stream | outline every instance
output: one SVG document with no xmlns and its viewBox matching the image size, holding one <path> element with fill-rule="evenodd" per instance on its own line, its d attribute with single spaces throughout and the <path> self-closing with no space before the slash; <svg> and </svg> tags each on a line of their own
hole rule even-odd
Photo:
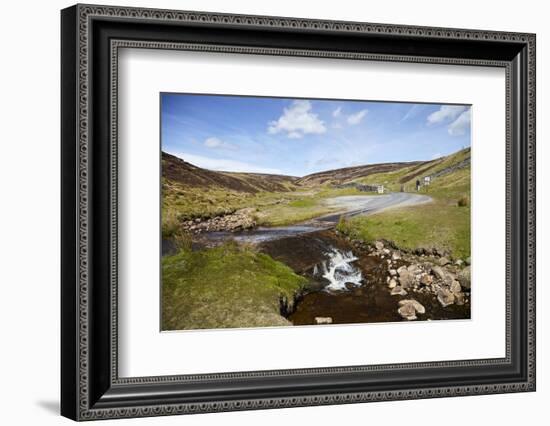
<svg viewBox="0 0 550 426">
<path fill-rule="evenodd" d="M 365 215 L 385 209 L 429 202 L 431 198 L 423 195 L 406 193 L 391 193 L 386 195 L 372 196 L 346 196 L 327 199 L 326 203 L 340 211 L 295 225 L 275 227 L 259 227 L 254 229 L 235 232 L 211 232 L 200 234 L 201 244 L 215 245 L 231 239 L 243 243 L 254 244 L 260 251 L 285 264 L 304 277 L 308 278 L 309 284 L 303 293 L 298 295 L 290 312 L 284 306 L 280 312 L 295 325 L 317 325 L 319 317 L 330 318 L 330 323 L 339 324 L 402 321 L 397 311 L 398 301 L 403 297 L 391 295 L 387 285 L 388 264 L 380 258 L 352 247 L 350 243 L 335 232 L 334 228 L 341 216 Z M 427 308 L 421 319 L 444 319 L 469 318 L 469 306 L 452 305 L 443 308 L 431 294 L 414 294 L 414 298 Z M 398 264 L 391 267 L 402 266 Z"/>
</svg>

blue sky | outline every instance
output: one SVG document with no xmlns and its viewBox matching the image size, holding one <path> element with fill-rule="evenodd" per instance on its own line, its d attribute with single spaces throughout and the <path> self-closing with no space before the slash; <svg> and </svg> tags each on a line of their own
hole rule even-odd
<svg viewBox="0 0 550 426">
<path fill-rule="evenodd" d="M 320 171 L 365 164 L 433 159 L 456 151 L 470 145 L 470 107 L 459 105 L 424 104 L 385 102 L 276 98 L 208 95 L 173 94 L 162 93 L 161 98 L 161 149 L 197 166 L 213 170 L 283 174 L 301 176 Z"/>
</svg>

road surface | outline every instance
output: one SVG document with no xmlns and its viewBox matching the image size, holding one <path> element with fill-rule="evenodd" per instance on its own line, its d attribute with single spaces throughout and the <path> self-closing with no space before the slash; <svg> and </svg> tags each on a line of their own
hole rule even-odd
<svg viewBox="0 0 550 426">
<path fill-rule="evenodd" d="M 350 217 L 361 215 L 366 215 L 393 208 L 422 204 L 433 201 L 431 197 L 424 195 L 398 192 L 381 195 L 365 195 L 332 197 L 324 200 L 327 205 L 336 208 L 337 212 L 312 219 L 300 224 L 275 227 L 259 227 L 254 229 L 232 233 L 224 231 L 220 232 L 212 232 L 204 234 L 210 241 L 222 241 L 228 238 L 251 243 L 258 243 L 312 232 L 332 228 L 337 224 L 341 216 Z"/>
</svg>

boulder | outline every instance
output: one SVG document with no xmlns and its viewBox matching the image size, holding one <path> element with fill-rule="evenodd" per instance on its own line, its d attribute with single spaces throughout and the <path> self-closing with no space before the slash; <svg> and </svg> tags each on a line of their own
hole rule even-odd
<svg viewBox="0 0 550 426">
<path fill-rule="evenodd" d="M 397 285 L 397 281 L 393 278 L 391 279 L 390 279 L 388 283 L 388 287 L 391 289 L 395 288 Z"/>
<path fill-rule="evenodd" d="M 464 305 L 465 301 L 464 293 L 457 293 L 459 294 L 455 294 L 455 303 L 460 306 Z"/>
<path fill-rule="evenodd" d="M 462 292 L 462 289 L 460 284 L 458 281 L 454 280 L 451 285 L 450 287 L 450 291 L 455 295 Z"/>
<path fill-rule="evenodd" d="M 391 277 L 392 275 L 392 277 L 397 275 L 397 271 L 394 269 L 389 269 L 388 271 L 390 275 Z"/>
<path fill-rule="evenodd" d="M 332 317 L 315 317 L 315 320 L 316 324 L 332 324 L 333 320 L 332 321 Z"/>
<path fill-rule="evenodd" d="M 408 266 L 407 269 L 410 273 L 417 275 L 422 273 L 423 272 L 421 268 L 417 265 L 416 264 L 412 264 Z"/>
<path fill-rule="evenodd" d="M 379 241 L 376 241 L 374 244 L 375 248 L 380 251 L 384 249 L 384 245 L 383 242 Z"/>
<path fill-rule="evenodd" d="M 441 257 L 439 260 L 439 265 L 441 266 L 445 266 L 451 263 L 449 259 L 446 257 Z"/>
<path fill-rule="evenodd" d="M 417 301 L 413 299 L 406 299 L 399 301 L 399 306 L 402 306 L 409 305 L 413 306 L 416 312 L 420 314 L 424 314 L 425 313 L 425 309 L 423 305 Z"/>
<path fill-rule="evenodd" d="M 403 270 L 399 273 L 399 280 L 401 287 L 405 288 L 409 288 L 413 286 L 414 282 L 414 275 L 409 272 L 407 269 Z"/>
<path fill-rule="evenodd" d="M 456 279 L 455 275 L 449 272 L 445 272 L 445 274 L 443 278 L 443 281 L 449 288 L 453 286 L 453 284 L 456 280 Z"/>
<path fill-rule="evenodd" d="M 463 288 L 470 289 L 471 287 L 471 267 L 467 266 L 460 271 L 457 278 L 460 284 Z"/>
<path fill-rule="evenodd" d="M 401 258 L 401 256 L 400 252 L 396 251 L 395 250 L 392 254 L 391 258 L 395 261 L 396 260 L 400 260 Z"/>
<path fill-rule="evenodd" d="M 437 298 L 440 303 L 443 307 L 449 306 L 455 302 L 455 297 L 453 293 L 447 289 L 440 289 L 437 293 Z"/>
<path fill-rule="evenodd" d="M 407 295 L 407 291 L 402 288 L 402 287 L 398 285 L 392 289 L 390 294 L 393 295 L 399 295 L 403 296 Z"/>
<path fill-rule="evenodd" d="M 406 304 L 398 308 L 398 312 L 404 319 L 409 320 L 415 320 L 417 319 L 415 307 L 411 304 Z"/>
<path fill-rule="evenodd" d="M 446 274 L 446 272 L 439 266 L 433 266 L 432 268 L 432 272 L 436 278 L 443 280 Z"/>
<path fill-rule="evenodd" d="M 419 281 L 422 285 L 428 286 L 432 284 L 433 280 L 433 278 L 432 276 L 428 274 L 423 274 L 425 275 L 422 275 Z"/>
</svg>

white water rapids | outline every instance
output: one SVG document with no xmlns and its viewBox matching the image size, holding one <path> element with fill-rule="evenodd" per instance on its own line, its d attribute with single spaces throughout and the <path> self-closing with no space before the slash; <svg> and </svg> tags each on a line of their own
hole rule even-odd
<svg viewBox="0 0 550 426">
<path fill-rule="evenodd" d="M 361 271 L 351 263 L 359 259 L 350 251 L 345 252 L 332 247 L 331 251 L 327 252 L 328 259 L 321 264 L 321 272 L 316 264 L 314 268 L 314 275 L 320 274 L 331 283 L 324 289 L 329 290 L 347 290 L 346 283 L 356 286 L 360 286 L 363 279 Z"/>
</svg>

